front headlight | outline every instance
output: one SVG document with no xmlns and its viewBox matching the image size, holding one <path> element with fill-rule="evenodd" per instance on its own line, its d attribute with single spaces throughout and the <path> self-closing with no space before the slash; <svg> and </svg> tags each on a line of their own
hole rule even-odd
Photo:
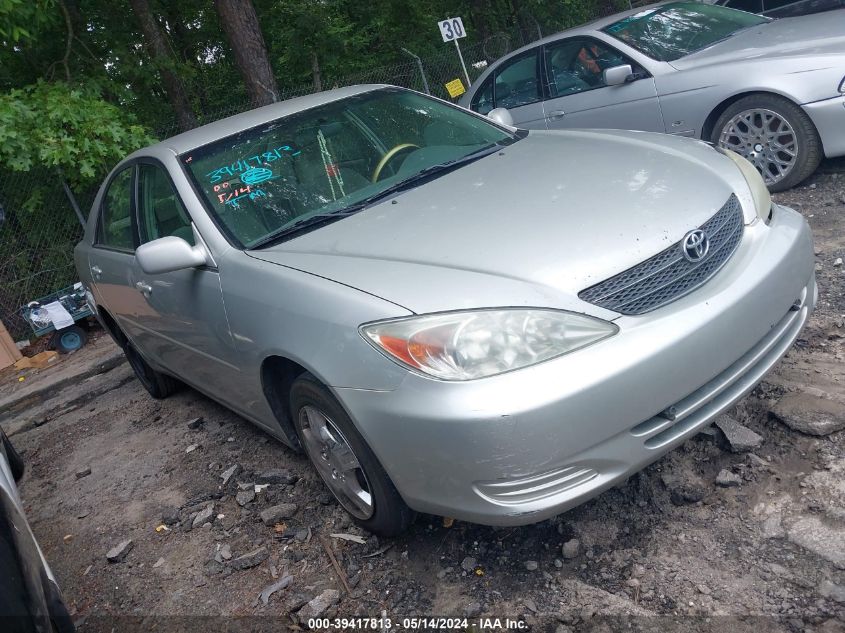
<svg viewBox="0 0 845 633">
<path fill-rule="evenodd" d="M 719 147 L 717 149 L 730 158 L 738 166 L 750 188 L 758 217 L 768 224 L 772 215 L 772 203 L 770 194 L 760 173 L 749 161 L 737 153 L 725 148 Z"/>
<path fill-rule="evenodd" d="M 443 380 L 463 381 L 486 377 L 530 366 L 573 351 L 615 334 L 619 329 L 614 324 L 591 317 L 557 310 L 505 308 L 434 314 L 366 324 L 359 328 L 364 338 L 391 358 L 410 368 Z"/>
</svg>

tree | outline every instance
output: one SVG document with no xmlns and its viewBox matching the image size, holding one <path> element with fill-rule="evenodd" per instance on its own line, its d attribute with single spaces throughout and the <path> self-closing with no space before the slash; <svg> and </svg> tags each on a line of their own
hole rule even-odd
<svg viewBox="0 0 845 633">
<path fill-rule="evenodd" d="M 160 75 L 167 95 L 176 115 L 179 126 L 184 130 L 196 127 L 197 122 L 183 83 L 175 69 L 175 60 L 171 54 L 164 36 L 151 11 L 149 0 L 129 0 L 130 4 L 142 30 L 149 53 Z"/>
<path fill-rule="evenodd" d="M 279 92 L 257 15 L 252 0 L 215 0 L 215 6 L 235 57 L 236 64 L 244 81 L 249 96 L 254 105 L 264 105 L 278 101 Z"/>
</svg>

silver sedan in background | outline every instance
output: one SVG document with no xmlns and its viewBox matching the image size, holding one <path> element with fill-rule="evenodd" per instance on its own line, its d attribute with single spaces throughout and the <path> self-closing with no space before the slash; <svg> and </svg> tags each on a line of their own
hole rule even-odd
<svg viewBox="0 0 845 633">
<path fill-rule="evenodd" d="M 823 157 L 845 156 L 845 10 L 779 20 L 698 2 L 674 2 L 621 13 L 535 42 L 500 59 L 483 73 L 459 103 L 483 115 L 500 108 L 507 109 L 515 126 L 534 129 L 609 128 L 663 132 L 710 141 L 744 156 L 759 169 L 771 191 L 780 191 L 798 184 L 813 172 Z"/>
<path fill-rule="evenodd" d="M 74 261 L 99 318 L 123 349 L 141 381 L 154 397 L 165 397 L 182 380 L 307 454 L 332 493 L 363 527 L 380 534 L 395 534 L 409 525 L 413 510 L 488 524 L 517 525 L 543 520 L 581 503 L 634 473 L 691 436 L 749 391 L 791 346 L 816 303 L 811 233 L 801 215 L 773 203 L 757 170 L 737 154 L 694 140 L 644 132 L 516 130 L 432 97 L 389 86 L 358 86 L 302 97 L 225 119 L 140 150 L 120 163 L 107 178 L 95 201 Z"/>
</svg>

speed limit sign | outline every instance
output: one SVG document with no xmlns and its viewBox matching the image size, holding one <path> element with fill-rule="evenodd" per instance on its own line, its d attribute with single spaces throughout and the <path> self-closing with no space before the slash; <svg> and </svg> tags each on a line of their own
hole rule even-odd
<svg viewBox="0 0 845 633">
<path fill-rule="evenodd" d="M 444 43 L 466 37 L 466 33 L 460 16 L 455 18 L 451 18 L 441 21 L 438 23 Z"/>
</svg>

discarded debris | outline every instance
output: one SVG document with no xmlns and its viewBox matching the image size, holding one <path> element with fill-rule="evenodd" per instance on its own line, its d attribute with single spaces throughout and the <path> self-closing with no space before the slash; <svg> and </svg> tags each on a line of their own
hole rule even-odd
<svg viewBox="0 0 845 633">
<path fill-rule="evenodd" d="M 346 575 L 339 564 L 331 549 L 331 545 L 321 534 L 318 538 L 329 559 L 346 591 L 347 595 L 351 594 L 350 588 L 347 582 Z"/>
<path fill-rule="evenodd" d="M 299 610 L 298 615 L 301 622 L 306 622 L 310 619 L 319 617 L 338 602 L 340 598 L 340 592 L 336 590 L 330 589 L 324 591 L 306 604 Z"/>
<path fill-rule="evenodd" d="M 281 469 L 272 469 L 260 474 L 256 479 L 256 483 L 263 484 L 294 484 L 298 479 L 298 477 L 287 470 Z"/>
<path fill-rule="evenodd" d="M 169 531 L 169 529 L 165 524 L 161 524 L 155 527 L 155 531 L 158 533 L 163 533 L 161 532 Z"/>
<path fill-rule="evenodd" d="M 287 587 L 293 582 L 293 576 L 285 575 L 276 582 L 264 588 L 260 593 L 259 598 L 264 605 L 267 605 L 271 596 L 278 591 Z"/>
<path fill-rule="evenodd" d="M 89 476 L 92 472 L 90 467 L 86 467 L 86 468 L 80 470 L 75 473 L 75 476 L 77 480 Z"/>
<path fill-rule="evenodd" d="M 385 553 L 393 547 L 393 543 L 386 545 L 374 552 L 367 554 L 361 555 L 361 558 L 370 558 L 374 557 L 379 556 Z"/>
<path fill-rule="evenodd" d="M 366 539 L 360 536 L 355 535 L 346 533 L 333 533 L 329 535 L 333 538 L 335 538 L 350 541 L 360 544 L 366 544 Z"/>
<path fill-rule="evenodd" d="M 449 528 L 453 527 L 455 520 L 454 518 L 450 517 L 443 517 L 443 519 L 442 524 L 444 528 Z"/>
<path fill-rule="evenodd" d="M 187 453 L 191 453 L 200 448 L 200 444 L 191 444 L 186 448 L 185 452 Z"/>
</svg>

